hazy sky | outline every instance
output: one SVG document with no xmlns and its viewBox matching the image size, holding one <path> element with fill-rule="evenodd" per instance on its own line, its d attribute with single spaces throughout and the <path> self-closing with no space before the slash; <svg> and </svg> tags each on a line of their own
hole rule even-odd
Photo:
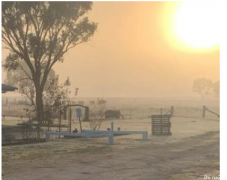
<svg viewBox="0 0 227 180">
<path fill-rule="evenodd" d="M 198 22 L 197 18 L 199 15 L 192 17 L 202 9 L 187 12 L 187 17 L 179 13 L 188 11 L 180 6 L 178 8 L 179 2 L 94 2 L 93 9 L 88 15 L 91 21 L 98 22 L 98 29 L 94 36 L 89 43 L 80 45 L 70 51 L 66 54 L 64 63 L 58 63 L 53 67 L 62 80 L 69 76 L 73 87 L 79 87 L 79 97 L 88 96 L 96 96 L 101 97 L 114 96 L 118 97 L 147 96 L 182 96 L 194 94 L 192 90 L 193 79 L 204 77 L 209 78 L 215 81 L 219 79 L 220 57 L 219 45 L 217 44 L 215 36 L 218 33 L 215 28 L 211 28 L 205 23 L 201 26 L 201 22 L 206 22 L 207 17 L 203 16 Z M 199 49 L 200 44 L 202 46 L 209 45 L 218 45 L 211 48 Z M 199 30 L 192 27 L 203 28 L 202 34 L 196 34 Z M 3 51 L 3 60 L 6 55 L 5 51 Z M 184 16 L 184 20 L 180 19 Z M 188 42 L 188 45 L 183 44 Z M 3 80 L 5 75 L 3 74 Z"/>
</svg>

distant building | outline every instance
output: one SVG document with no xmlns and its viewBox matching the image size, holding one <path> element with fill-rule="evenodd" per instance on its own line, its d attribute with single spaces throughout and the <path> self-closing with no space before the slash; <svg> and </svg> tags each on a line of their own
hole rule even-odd
<svg viewBox="0 0 227 180">
<path fill-rule="evenodd" d="M 2 84 L 2 93 L 5 93 L 9 91 L 14 91 L 18 89 L 19 88 L 11 86 L 4 84 Z"/>
</svg>

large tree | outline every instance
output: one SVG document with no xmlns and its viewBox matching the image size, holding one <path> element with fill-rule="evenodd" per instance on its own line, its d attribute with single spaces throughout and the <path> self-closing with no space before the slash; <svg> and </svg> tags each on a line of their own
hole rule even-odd
<svg viewBox="0 0 227 180">
<path fill-rule="evenodd" d="M 44 87 L 43 94 L 43 114 L 44 116 L 42 120 L 43 121 L 47 122 L 51 117 L 47 117 L 47 115 L 56 114 L 57 110 L 59 109 L 59 105 L 64 105 L 68 104 L 70 99 L 68 95 L 69 95 L 69 88 L 71 84 L 69 78 L 67 78 L 65 82 L 62 84 L 59 83 L 59 77 L 55 72 L 53 69 L 51 69 Z M 18 87 L 20 92 L 28 101 L 27 105 L 29 106 L 30 113 L 35 111 L 36 113 L 37 109 L 35 101 L 35 88 L 34 84 L 32 80 L 27 77 L 32 75 L 29 73 L 29 69 L 25 62 L 21 62 L 18 65 L 16 70 L 13 70 L 7 71 L 6 78 L 4 82 L 10 85 L 13 85 Z"/>
<path fill-rule="evenodd" d="M 31 75 L 27 74 L 27 77 L 34 83 L 35 91 L 35 102 L 37 109 L 36 115 L 39 122 L 41 121 L 43 113 L 43 92 L 49 73 L 56 62 L 63 61 L 63 57 L 65 53 L 79 44 L 86 42 L 93 36 L 97 28 L 97 24 L 89 21 L 88 17 L 86 15 L 92 8 L 92 2 L 47 2 L 39 1 L 41 2 L 12 1 L 6 2 L 2 2 L 2 39 L 5 48 L 7 48 L 10 52 L 4 63 L 4 67 L 8 70 L 17 68 L 20 61 L 24 61 L 28 67 Z"/>
</svg>

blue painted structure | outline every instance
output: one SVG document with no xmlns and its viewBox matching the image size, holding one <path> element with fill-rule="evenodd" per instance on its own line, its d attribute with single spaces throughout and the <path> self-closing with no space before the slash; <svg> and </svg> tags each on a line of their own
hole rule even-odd
<svg viewBox="0 0 227 180">
<path fill-rule="evenodd" d="M 87 137 L 85 138 L 94 137 L 108 137 L 108 145 L 113 145 L 114 143 L 114 135 L 124 135 L 137 134 L 141 134 L 142 136 L 142 140 L 147 140 L 148 138 L 148 132 L 146 131 L 114 131 L 114 124 L 115 123 L 111 122 L 111 127 L 110 131 L 101 131 L 87 130 L 83 130 L 82 133 L 78 133 L 64 132 L 46 132 L 46 141 L 48 141 L 50 140 L 50 136 L 55 135 L 61 136 L 60 135 L 64 136 L 81 137 Z"/>
<path fill-rule="evenodd" d="M 113 144 L 112 141 L 111 133 L 105 133 L 101 134 L 103 133 L 98 134 L 94 133 L 79 133 L 63 132 L 47 132 L 45 133 L 46 137 L 46 141 L 50 141 L 50 137 L 54 135 L 59 136 L 64 136 L 79 137 L 84 137 L 88 138 L 93 137 L 108 137 L 108 144 L 111 145 Z"/>
</svg>

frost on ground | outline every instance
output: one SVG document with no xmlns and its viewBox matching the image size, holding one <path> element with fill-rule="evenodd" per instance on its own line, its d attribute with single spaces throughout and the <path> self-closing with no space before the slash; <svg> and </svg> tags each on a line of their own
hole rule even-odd
<svg viewBox="0 0 227 180">
<path fill-rule="evenodd" d="M 107 180 L 124 180 L 128 179 L 133 180 L 163 180 L 168 179 L 172 180 L 191 179 L 195 180 L 204 179 L 204 175 L 219 176 L 219 139 L 219 119 L 185 118 L 171 118 L 172 125 L 171 132 L 172 136 L 149 136 L 149 140 L 145 141 L 141 141 L 141 135 L 132 135 L 115 137 L 115 143 L 112 147 L 107 145 L 107 138 L 96 138 L 86 139 L 82 138 L 70 139 L 57 139 L 45 143 L 15 146 L 6 146 L 2 147 L 2 180 L 15 180 L 19 179 L 28 180 L 91 180 Z M 119 127 L 123 130 L 146 130 L 151 134 L 151 119 L 131 120 L 115 120 L 115 128 Z M 110 126 L 110 122 L 106 122 L 101 126 L 105 129 Z"/>
</svg>

